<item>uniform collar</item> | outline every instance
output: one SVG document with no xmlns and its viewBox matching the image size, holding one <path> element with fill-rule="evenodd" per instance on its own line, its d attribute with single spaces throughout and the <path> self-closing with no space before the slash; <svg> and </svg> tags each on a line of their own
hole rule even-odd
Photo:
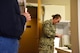
<svg viewBox="0 0 80 53">
<path fill-rule="evenodd" d="M 54 25 L 55 25 L 52 21 L 54 20 L 52 19 L 50 19 L 51 24 Z"/>
</svg>

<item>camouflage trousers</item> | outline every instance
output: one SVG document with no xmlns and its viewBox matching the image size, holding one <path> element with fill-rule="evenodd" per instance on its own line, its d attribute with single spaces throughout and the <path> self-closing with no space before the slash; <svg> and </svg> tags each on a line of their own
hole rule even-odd
<svg viewBox="0 0 80 53">
<path fill-rule="evenodd" d="M 42 49 L 39 50 L 39 53 L 53 53 L 54 51 L 54 46 L 48 46 L 50 47 L 46 50 Z"/>
</svg>

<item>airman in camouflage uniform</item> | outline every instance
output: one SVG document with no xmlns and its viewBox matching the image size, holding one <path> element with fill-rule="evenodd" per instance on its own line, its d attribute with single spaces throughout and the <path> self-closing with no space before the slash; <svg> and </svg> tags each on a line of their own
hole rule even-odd
<svg viewBox="0 0 80 53">
<path fill-rule="evenodd" d="M 53 53 L 54 47 L 54 43 L 53 42 L 55 35 L 55 24 L 54 26 L 51 20 L 48 20 L 44 22 L 43 25 L 43 34 L 41 35 L 44 35 L 40 38 L 40 42 L 39 49 L 40 50 L 39 53 Z"/>
<path fill-rule="evenodd" d="M 42 25 L 42 32 L 43 30 L 41 37 L 40 36 L 39 49 L 39 53 L 53 53 L 54 51 L 54 43 L 55 33 L 56 29 L 55 24 L 53 24 L 52 20 L 54 19 L 49 19 L 51 20 L 46 20 Z"/>
</svg>

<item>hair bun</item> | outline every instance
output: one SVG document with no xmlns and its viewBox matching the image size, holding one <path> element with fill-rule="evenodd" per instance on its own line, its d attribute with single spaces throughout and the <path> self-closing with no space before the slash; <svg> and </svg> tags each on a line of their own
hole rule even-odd
<svg viewBox="0 0 80 53">
<path fill-rule="evenodd" d="M 52 15 L 53 18 L 55 15 Z"/>
<path fill-rule="evenodd" d="M 61 15 L 59 14 L 54 14 L 56 15 L 52 15 L 53 19 L 55 18 L 59 18 L 60 17 L 61 19 Z"/>
</svg>

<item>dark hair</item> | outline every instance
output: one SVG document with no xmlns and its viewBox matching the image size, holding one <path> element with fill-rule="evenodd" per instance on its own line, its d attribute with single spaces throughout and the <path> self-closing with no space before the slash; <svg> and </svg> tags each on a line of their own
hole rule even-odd
<svg viewBox="0 0 80 53">
<path fill-rule="evenodd" d="M 55 19 L 61 18 L 61 15 L 59 14 L 54 14 L 56 15 L 52 15 L 53 19 L 54 19 L 57 18 Z"/>
</svg>

